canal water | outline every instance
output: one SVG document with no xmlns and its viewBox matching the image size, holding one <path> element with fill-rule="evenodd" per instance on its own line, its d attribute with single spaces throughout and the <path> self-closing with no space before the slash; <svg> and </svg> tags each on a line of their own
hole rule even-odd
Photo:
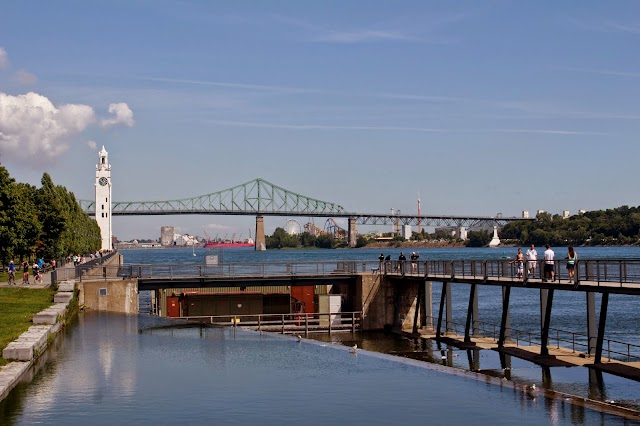
<svg viewBox="0 0 640 426">
<path fill-rule="evenodd" d="M 584 367 L 544 369 L 512 357 L 509 371 L 504 370 L 497 352 L 480 350 L 479 354 L 383 333 L 336 333 L 298 342 L 296 338 L 232 329 L 203 328 L 143 314 L 133 317 L 110 314 L 85 313 L 61 334 L 43 359 L 31 382 L 19 385 L 0 405 L 0 424 L 113 424 L 120 421 L 130 424 L 172 423 L 191 424 L 272 424 L 295 423 L 382 424 L 413 422 L 441 424 L 477 423 L 482 424 L 628 424 L 629 420 L 569 402 L 568 398 L 544 398 L 540 388 L 637 407 L 640 396 L 639 383 L 605 374 L 595 380 Z M 355 260 L 375 260 L 381 251 L 396 258 L 401 250 L 295 250 L 258 252 L 248 249 L 225 249 L 223 262 Z M 611 298 L 607 333 L 638 344 L 640 311 L 635 297 Z M 201 260 L 207 250 L 199 249 L 195 258 L 190 249 L 123 250 L 125 263 L 187 263 Z M 557 291 L 551 325 L 583 331 L 584 302 L 570 292 L 561 297 Z M 512 327 L 535 330 L 539 322 L 535 294 L 512 291 Z M 516 249 L 421 249 L 421 259 L 499 258 Z M 639 248 L 580 248 L 581 258 L 640 257 Z M 480 292 L 480 320 L 499 322 L 498 293 Z M 454 287 L 454 321 L 465 316 L 468 286 Z M 481 380 L 467 372 L 476 361 Z M 434 283 L 434 300 L 438 300 L 438 285 Z M 354 355 L 349 348 L 355 343 L 359 348 Z M 557 257 L 564 256 L 564 249 L 556 249 Z M 524 390 L 534 384 L 539 388 L 535 391 Z"/>
<path fill-rule="evenodd" d="M 621 418 L 592 410 L 557 399 L 545 399 L 542 394 L 517 391 L 512 387 L 450 375 L 425 367 L 425 363 L 363 351 L 352 353 L 346 347 L 248 331 L 194 326 L 176 326 L 174 321 L 145 316 L 129 317 L 123 315 L 91 313 L 81 315 L 78 321 L 64 331 L 54 351 L 31 383 L 18 386 L 0 406 L 0 423 L 10 425 L 211 424 L 239 425 L 328 424 L 380 425 L 397 424 L 480 424 L 513 425 L 626 424 Z"/>
</svg>

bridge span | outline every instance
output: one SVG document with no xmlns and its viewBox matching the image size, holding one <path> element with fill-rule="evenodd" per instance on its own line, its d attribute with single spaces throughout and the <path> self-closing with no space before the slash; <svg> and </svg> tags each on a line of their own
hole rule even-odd
<svg viewBox="0 0 640 426">
<path fill-rule="evenodd" d="M 464 227 L 468 228 L 479 227 L 490 228 L 501 227 L 510 222 L 525 220 L 534 220 L 513 217 L 464 215 L 422 215 L 378 213 L 348 212 L 341 206 L 335 203 L 319 200 L 293 192 L 260 178 L 220 191 L 190 198 L 162 201 L 146 201 L 112 202 L 111 216 L 181 215 L 248 215 L 256 217 L 255 248 L 260 249 L 265 244 L 264 227 L 264 216 L 311 217 L 332 217 L 348 219 L 348 241 L 350 247 L 355 247 L 357 237 L 356 225 L 395 225 Z M 95 201 L 79 200 L 80 206 L 87 214 L 95 216 Z"/>
<path fill-rule="evenodd" d="M 609 295 L 614 294 L 636 297 L 640 294 L 640 259 L 579 259 L 575 269 L 575 282 L 569 283 L 560 261 L 555 262 L 556 281 L 545 281 L 541 275 L 542 263 L 538 264 L 534 275 L 521 277 L 517 276 L 517 265 L 511 260 L 476 260 L 429 260 L 417 262 L 338 261 L 318 262 L 233 263 L 210 266 L 202 264 L 160 265 L 125 265 L 103 270 L 102 280 L 96 282 L 80 273 L 79 279 L 86 281 L 84 290 L 89 296 L 92 291 L 87 286 L 103 287 L 109 277 L 117 278 L 112 283 L 115 289 L 124 281 L 135 282 L 135 291 L 151 290 L 159 312 L 166 316 L 171 310 L 170 303 L 174 303 L 174 316 L 208 316 L 247 317 L 270 314 L 290 315 L 294 306 L 308 306 L 302 313 L 340 314 L 334 311 L 314 311 L 314 299 L 324 295 L 336 295 L 342 302 L 342 311 L 358 312 L 361 329 L 397 328 L 415 337 L 423 336 L 466 349 L 490 349 L 529 360 L 544 366 L 583 366 L 640 381 L 640 346 L 605 337 Z M 587 328 L 584 333 L 550 328 L 554 295 L 558 291 L 575 293 L 575 307 L 584 303 Z M 513 287 L 531 292 L 532 299 L 539 295 L 540 330 L 516 330 L 511 327 L 510 296 Z M 479 320 L 478 286 L 499 286 L 502 291 L 500 324 L 488 324 Z M 466 323 L 456 325 L 452 320 L 452 285 L 468 288 Z M 439 303 L 431 298 L 433 282 L 442 283 Z M 596 296 L 600 293 L 599 318 L 596 318 Z M 211 306 L 215 312 L 203 312 L 203 306 Z"/>
</svg>

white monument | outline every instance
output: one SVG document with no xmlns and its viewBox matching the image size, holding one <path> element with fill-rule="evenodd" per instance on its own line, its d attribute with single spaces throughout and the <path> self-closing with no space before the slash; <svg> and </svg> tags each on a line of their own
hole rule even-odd
<svg viewBox="0 0 640 426">
<path fill-rule="evenodd" d="M 501 242 L 498 236 L 497 227 L 498 226 L 494 226 L 494 229 L 493 236 L 490 242 L 489 243 L 489 247 L 495 247 L 499 246 Z"/>
<path fill-rule="evenodd" d="M 101 250 L 112 250 L 112 223 L 111 214 L 112 202 L 111 168 L 108 159 L 108 154 L 103 145 L 99 153 L 99 160 L 96 169 L 95 196 L 95 217 L 101 232 Z"/>
</svg>

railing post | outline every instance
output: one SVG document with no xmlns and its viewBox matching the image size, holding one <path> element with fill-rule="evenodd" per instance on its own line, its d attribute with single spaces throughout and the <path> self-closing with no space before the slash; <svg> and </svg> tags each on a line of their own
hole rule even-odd
<svg viewBox="0 0 640 426">
<path fill-rule="evenodd" d="M 330 335 L 332 331 L 332 324 L 331 317 L 331 313 L 329 313 L 328 316 L 328 326 L 329 328 L 328 331 Z"/>
<path fill-rule="evenodd" d="M 352 319 L 351 317 L 352 323 L 352 333 L 355 333 L 356 329 L 355 331 L 355 312 L 352 312 L 351 315 Z"/>
<path fill-rule="evenodd" d="M 305 313 L 305 337 L 308 337 L 309 332 L 308 329 L 308 313 Z"/>
<path fill-rule="evenodd" d="M 260 313 L 258 316 L 258 331 L 261 331 L 261 320 L 262 316 Z"/>
<path fill-rule="evenodd" d="M 284 336 L 285 332 L 285 315 L 283 314 L 281 315 L 282 325 L 282 333 Z"/>
</svg>

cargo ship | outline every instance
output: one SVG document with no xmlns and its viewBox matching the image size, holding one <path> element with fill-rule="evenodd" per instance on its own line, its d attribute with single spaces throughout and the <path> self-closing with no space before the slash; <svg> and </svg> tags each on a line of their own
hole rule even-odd
<svg viewBox="0 0 640 426">
<path fill-rule="evenodd" d="M 254 247 L 254 242 L 250 239 L 244 242 L 238 241 L 212 241 L 210 240 L 205 242 L 204 247 L 207 248 L 220 248 L 220 247 L 224 248 L 247 247 Z"/>
<path fill-rule="evenodd" d="M 205 248 L 226 248 L 249 247 L 254 247 L 255 245 L 254 241 L 251 237 L 251 231 L 249 234 L 249 238 L 244 241 L 238 240 L 237 242 L 235 239 L 235 233 L 231 240 L 223 240 L 219 239 L 211 240 L 205 230 L 205 235 L 207 235 L 207 240 L 204 245 Z"/>
</svg>

